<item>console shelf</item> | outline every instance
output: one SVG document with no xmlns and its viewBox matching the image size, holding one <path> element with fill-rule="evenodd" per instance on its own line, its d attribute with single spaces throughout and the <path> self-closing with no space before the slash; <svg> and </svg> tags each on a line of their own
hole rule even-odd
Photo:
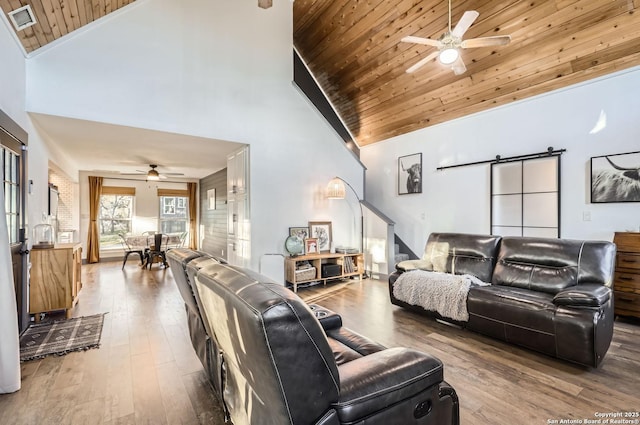
<svg viewBox="0 0 640 425">
<path fill-rule="evenodd" d="M 349 254 L 335 253 L 318 253 L 285 258 L 286 281 L 292 284 L 294 292 L 297 292 L 297 286 L 300 284 L 319 281 L 326 285 L 327 280 L 339 279 L 357 276 L 361 281 L 364 270 L 364 263 L 362 253 Z M 330 276 L 323 276 L 322 272 L 323 266 L 339 266 L 338 270 L 340 274 L 334 274 Z M 306 264 L 310 264 L 312 268 L 300 269 Z"/>
</svg>

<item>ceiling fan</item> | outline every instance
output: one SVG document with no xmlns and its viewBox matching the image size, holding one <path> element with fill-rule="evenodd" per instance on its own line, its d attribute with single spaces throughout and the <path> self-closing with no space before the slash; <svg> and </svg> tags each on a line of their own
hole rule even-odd
<svg viewBox="0 0 640 425">
<path fill-rule="evenodd" d="M 169 176 L 184 176 L 184 173 L 160 173 L 155 169 L 159 166 L 155 164 L 150 164 L 150 169 L 147 171 L 140 170 L 136 170 L 136 173 L 121 173 L 124 175 L 146 175 L 147 180 L 154 180 L 165 179 Z"/>
<path fill-rule="evenodd" d="M 511 40 L 510 35 L 492 36 L 463 40 L 462 37 L 480 14 L 476 11 L 466 11 L 453 30 L 451 24 L 451 0 L 449 0 L 448 29 L 438 40 L 413 36 L 407 36 L 401 39 L 402 42 L 419 44 L 436 47 L 438 51 L 431 53 L 406 70 L 407 73 L 413 73 L 427 63 L 436 57 L 443 65 L 450 66 L 456 75 L 462 74 L 466 71 L 466 67 L 460 55 L 460 49 L 502 45 L 508 44 Z"/>
</svg>

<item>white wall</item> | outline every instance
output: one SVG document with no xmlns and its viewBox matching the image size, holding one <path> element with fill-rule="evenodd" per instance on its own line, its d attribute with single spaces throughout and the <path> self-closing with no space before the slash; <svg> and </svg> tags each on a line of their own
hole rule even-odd
<svg viewBox="0 0 640 425">
<path fill-rule="evenodd" d="M 257 269 L 260 256 L 266 253 L 281 253 L 289 226 L 306 225 L 309 220 L 329 219 L 334 222 L 335 240 L 351 245 L 356 245 L 358 232 L 352 230 L 351 208 L 347 202 L 326 201 L 321 193 L 330 178 L 339 175 L 349 181 L 362 195 L 362 169 L 335 134 L 292 85 L 292 2 L 277 0 L 271 9 L 260 9 L 254 1 L 220 0 L 149 0 L 137 2 L 92 28 L 30 59 L 27 65 L 27 110 L 42 113 L 199 136 L 249 144 L 251 148 L 252 267 Z"/>
<path fill-rule="evenodd" d="M 5 21 L 3 16 L 0 24 L 0 63 L 2 63 L 0 74 L 0 107 L 6 114 L 10 116 L 24 128 L 26 124 L 24 111 L 25 99 L 25 59 L 16 42 L 4 21 Z"/>
<path fill-rule="evenodd" d="M 418 256 L 422 253 L 428 234 L 435 231 L 489 233 L 489 195 L 490 165 L 480 165 L 436 171 L 437 167 L 491 159 L 498 155 L 504 157 L 545 151 L 550 145 L 556 149 L 567 149 L 561 160 L 561 237 L 567 238 L 611 240 L 615 231 L 638 230 L 640 225 L 640 204 L 591 204 L 589 200 L 589 175 L 590 157 L 640 150 L 640 96 L 640 67 L 610 76 L 414 132 L 363 148 L 361 157 L 367 168 L 367 199 L 396 221 L 396 232 Z M 423 194 L 397 196 L 397 157 L 419 152 L 423 153 Z M 597 134 L 590 134 L 602 110 L 607 114 L 607 127 Z M 583 221 L 583 212 L 591 213 L 591 221 Z"/>
<path fill-rule="evenodd" d="M 0 25 L 0 108 L 28 133 L 27 179 L 33 181 L 32 191 L 27 200 L 27 218 L 29 229 L 42 222 L 42 215 L 48 212 L 48 150 L 42 139 L 25 110 L 26 82 L 26 63 L 24 55 L 19 45 L 7 27 L 9 24 L 3 16 Z"/>
</svg>

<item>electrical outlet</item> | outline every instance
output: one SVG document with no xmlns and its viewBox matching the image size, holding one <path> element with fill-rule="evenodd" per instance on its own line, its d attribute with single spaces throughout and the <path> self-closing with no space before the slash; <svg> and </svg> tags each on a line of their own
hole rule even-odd
<svg viewBox="0 0 640 425">
<path fill-rule="evenodd" d="M 583 211 L 583 221 L 591 221 L 591 212 L 589 211 Z"/>
</svg>

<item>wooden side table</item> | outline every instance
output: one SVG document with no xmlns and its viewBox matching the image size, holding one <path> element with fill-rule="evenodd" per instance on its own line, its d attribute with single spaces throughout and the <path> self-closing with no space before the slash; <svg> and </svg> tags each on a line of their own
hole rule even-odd
<svg viewBox="0 0 640 425">
<path fill-rule="evenodd" d="M 616 315 L 631 316 L 640 318 L 640 232 L 616 232 L 613 241 L 617 245 L 616 266 L 614 280 L 614 309 Z"/>
</svg>

